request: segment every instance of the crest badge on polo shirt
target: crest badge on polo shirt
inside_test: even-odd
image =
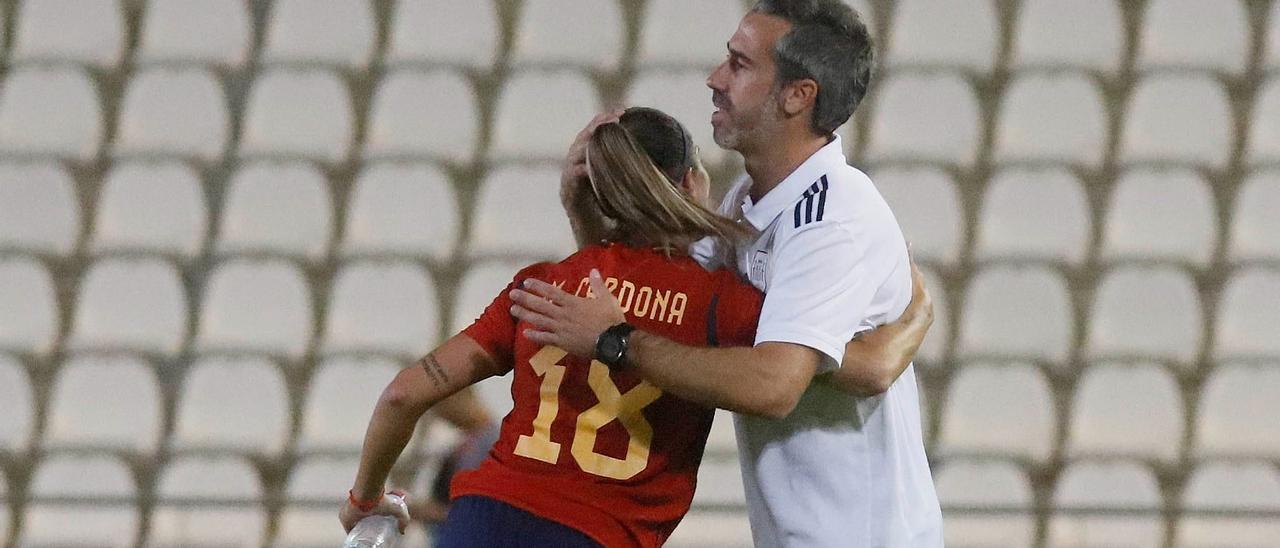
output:
[[[750,282],[757,287],[765,287],[768,273],[769,253],[764,250],[756,250],[752,255],[749,274]]]

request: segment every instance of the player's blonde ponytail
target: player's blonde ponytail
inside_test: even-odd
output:
[[[714,236],[733,242],[749,233],[746,228],[701,206],[677,186],[687,169],[703,170],[695,156],[674,164],[673,173],[665,175],[633,133],[624,126],[625,116],[622,122],[600,125],[595,131],[588,145],[587,155],[589,175],[593,189],[604,214],[615,223],[611,239],[637,245],[651,245],[669,250],[684,250],[691,243],[707,236]],[[687,139],[687,135],[672,118],[651,109],[643,109],[651,116],[664,116],[679,131],[661,139]],[[676,143],[675,150],[693,150],[688,143]],[[680,172],[680,179],[674,179],[675,172]],[[653,141],[656,137],[649,135],[648,140]]]

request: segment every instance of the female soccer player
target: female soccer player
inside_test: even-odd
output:
[[[360,467],[339,519],[348,530],[363,517],[377,513],[396,515],[406,527],[408,515],[381,497],[389,470],[412,435],[415,422],[432,405],[459,390],[491,376],[512,373],[513,410],[503,419],[499,438],[480,468],[459,474],[452,483],[453,502],[436,544],[442,547],[533,546],[661,546],[688,510],[714,410],[662,392],[608,357],[622,354],[602,337],[596,360],[580,360],[557,348],[539,346],[521,335],[527,326],[511,317],[510,291],[532,277],[579,295],[592,295],[592,287],[605,288],[619,299],[631,324],[691,345],[751,346],[763,295],[728,271],[707,272],[684,253],[692,242],[710,236],[733,242],[746,235],[739,224],[711,212],[692,197],[706,194],[708,181],[686,129],[670,116],[653,109],[633,108],[593,131],[586,152],[590,186],[610,226],[607,242],[585,248],[559,263],[541,263],[522,269],[475,323],[400,373],[383,392],[368,427]],[[905,364],[912,356],[893,356]]]

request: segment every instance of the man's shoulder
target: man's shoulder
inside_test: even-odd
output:
[[[780,232],[792,233],[825,226],[843,226],[851,223],[861,225],[869,222],[888,221],[896,225],[888,206],[868,176],[860,170],[851,166],[840,166],[827,171],[812,182],[783,215],[779,226]]]

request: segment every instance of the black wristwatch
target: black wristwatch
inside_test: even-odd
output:
[[[613,326],[604,331],[597,339],[594,359],[603,363],[612,370],[617,370],[623,367],[628,346],[629,336],[636,328],[632,325],[625,322]]]

